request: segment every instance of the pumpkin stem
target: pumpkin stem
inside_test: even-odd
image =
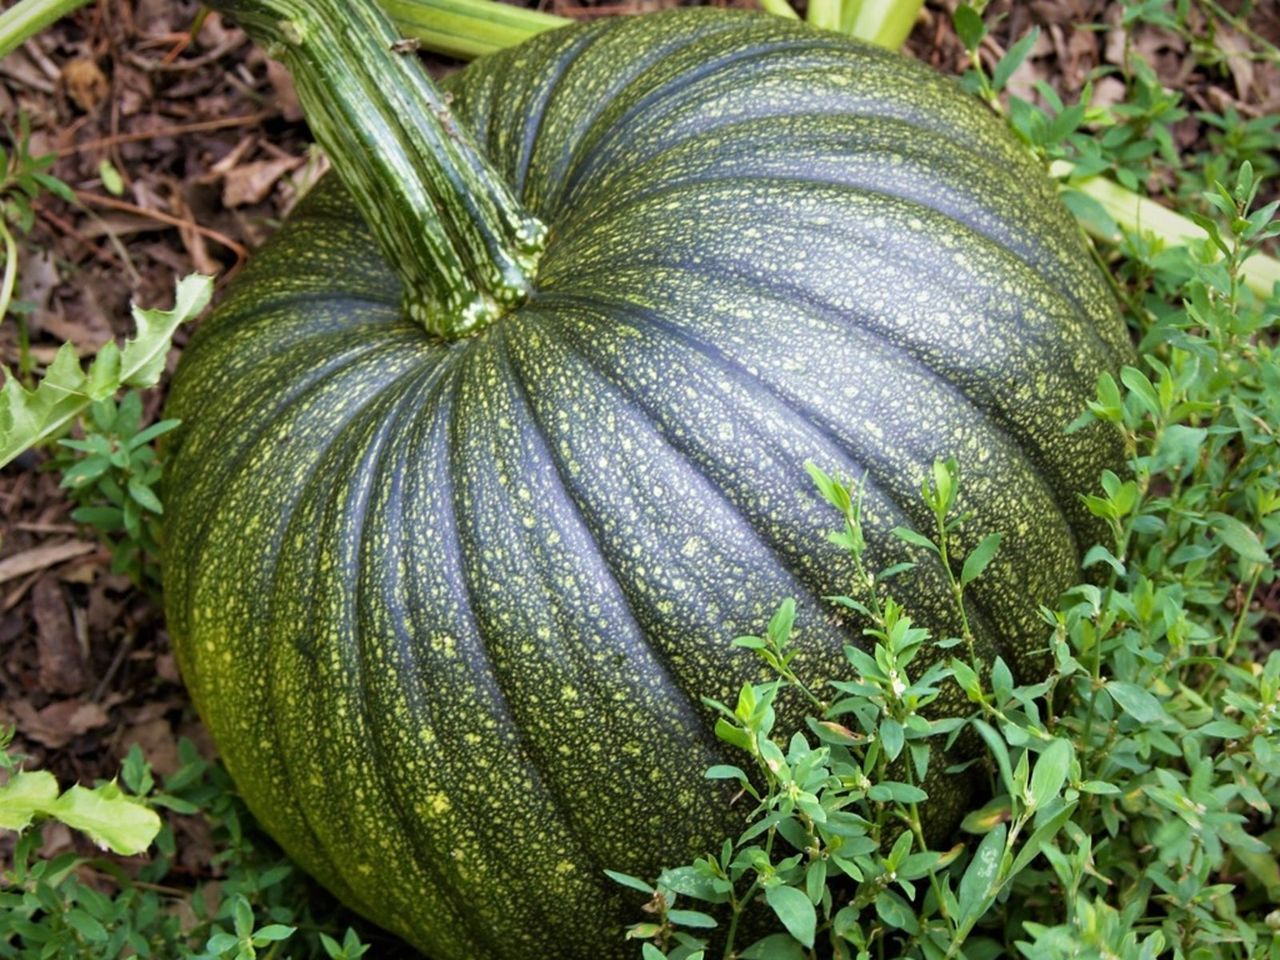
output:
[[[503,179],[451,114],[448,97],[439,90],[408,44],[404,44],[374,0],[212,0],[208,5],[234,18],[290,70],[312,132],[329,155],[337,173],[357,201],[385,256],[404,281],[404,310],[433,334],[453,340],[474,333],[528,298],[536,265],[546,241],[546,227],[525,211]]]

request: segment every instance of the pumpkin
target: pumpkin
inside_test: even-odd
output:
[[[183,421],[169,464],[165,564],[167,617],[187,686],[253,812],[292,856],[348,904],[437,959],[623,956],[621,897],[603,867],[647,875],[715,847],[744,814],[704,769],[729,758],[699,697],[729,699],[760,670],[728,640],[761,629],[780,598],[797,597],[798,672],[815,682],[848,673],[841,648],[863,638],[821,598],[848,589],[849,564],[823,537],[836,521],[803,472],[806,460],[864,482],[869,559],[878,567],[914,558],[894,595],[940,636],[957,629],[941,569],[889,534],[895,526],[931,528],[918,486],[935,457],[956,456],[964,472],[961,554],[992,530],[1005,534],[1003,548],[968,600],[982,657],[1002,656],[1024,677],[1041,669],[1039,607],[1072,582],[1095,529],[1076,496],[1120,456],[1116,437],[1100,427],[1066,435],[1101,371],[1116,368],[1128,342],[1106,286],[1044,174],[984,106],[920,64],[779,18],[701,8],[553,30],[466,68],[446,81],[452,113],[437,105],[405,128],[430,127],[450,149],[474,141],[519,206],[504,211],[469,187],[444,191],[463,213],[439,234],[453,239],[467,217],[509,224],[514,251],[493,272],[518,281],[454,311],[471,319],[452,327],[404,288],[420,265],[393,247],[418,235],[354,175],[324,180],[256,256],[184,353],[166,413]],[[935,777],[927,816],[952,823],[964,791]],[[340,174],[376,156],[357,138],[331,147]],[[254,3],[218,2],[256,28]],[[441,268],[428,280],[445,291],[461,274]]]

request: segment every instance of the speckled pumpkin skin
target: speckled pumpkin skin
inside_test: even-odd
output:
[[[469,340],[436,343],[400,315],[398,286],[343,188],[329,177],[259,254],[185,353],[167,413],[184,421],[168,474],[167,615],[187,683],[250,807],[288,852],[346,902],[438,959],[632,956],[617,935],[626,912],[604,866],[647,875],[709,849],[744,815],[702,771],[724,757],[699,696],[729,699],[758,666],[728,640],[761,629],[779,599],[796,596],[803,677],[849,675],[840,649],[861,636],[820,597],[849,589],[849,567],[823,536],[837,522],[802,471],[806,459],[842,476],[864,476],[871,561],[880,568],[909,557],[889,532],[897,524],[929,529],[918,486],[934,457],[955,455],[963,466],[963,506],[975,512],[959,547],[1003,530],[1004,549],[971,596],[984,656],[1000,652],[1025,675],[1043,638],[1036,610],[1072,581],[1092,529],[1076,498],[1120,453],[1103,429],[1064,435],[1099,374],[1128,350],[1116,309],[1048,181],[984,107],[923,66],[776,18],[701,10],[606,21],[545,35],[452,77],[457,112],[552,233],[532,301]],[[924,563],[894,587],[916,618],[940,633],[955,630],[938,567]],[[946,822],[964,793],[935,779],[929,815]]]

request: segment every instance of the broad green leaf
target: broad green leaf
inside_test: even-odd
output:
[[[1002,736],[983,720],[974,720],[973,725],[978,731],[987,745],[991,756],[996,760],[1001,776],[1001,781],[1008,793],[1013,796],[1016,792],[1007,746]]]
[[[1238,519],[1224,513],[1212,513],[1209,518],[1223,543],[1240,557],[1250,562],[1270,565],[1272,561],[1257,534]]]
[[[28,390],[7,371],[0,393],[0,467],[33,445],[62,433],[92,402],[114,394],[121,386],[150,387],[158,381],[173,335],[179,325],[199,314],[208,303],[213,289],[211,278],[193,274],[178,282],[172,311],[132,309],[138,333],[121,349],[108,342],[85,371],[71,344],[63,344],[35,390]]]
[[[1003,90],[1008,81],[1030,52],[1039,37],[1039,28],[1034,28],[1013,45],[995,66],[992,75],[992,88],[997,92]]]
[[[892,927],[904,930],[914,935],[920,932],[919,922],[911,905],[893,891],[885,889],[881,891],[877,896],[875,903],[876,911],[881,920]]]
[[[71,827],[83,832],[99,845],[122,855],[133,855],[145,851],[159,832],[161,824],[158,815],[141,801],[123,794],[113,782],[90,790],[77,785],[70,788],[48,808],[49,814]]]
[[[765,896],[767,902],[789,933],[806,948],[813,948],[816,928],[816,911],[806,894],[797,888],[783,885],[766,887]]]
[[[650,895],[654,894],[654,888],[647,883],[640,879],[631,875],[606,869],[603,871],[610,879],[619,884]]]
[[[1112,681],[1106,684],[1104,688],[1115,702],[1127,713],[1140,723],[1158,723],[1170,720],[1159,700],[1148,691],[1132,683]]]
[[[968,3],[962,3],[957,8],[953,16],[953,20],[956,31],[966,49],[970,51],[976,50],[986,34],[986,27],[978,13]]]
[[[267,943],[286,940],[295,932],[296,928],[292,926],[279,924],[270,924],[254,932],[253,939],[254,946],[261,946]]]
[[[779,605],[768,625],[768,633],[770,638],[779,649],[785,648],[789,641],[793,627],[796,609],[794,598],[786,598]]]
[[[1005,879],[1011,879],[1019,873],[1038,855],[1045,845],[1062,827],[1070,818],[1077,805],[1077,801],[1072,801],[1038,827],[1020,848]]]
[[[984,538],[981,542],[966,558],[964,562],[960,581],[962,588],[977,579],[990,563],[996,554],[1002,540],[1002,533],[993,533]]]
[[[982,915],[993,892],[992,887],[997,877],[1004,851],[1007,834],[1007,826],[1000,822],[994,829],[984,835],[962,877],[957,892],[960,914],[959,921],[972,920]]]
[[[891,761],[896,760],[902,749],[905,742],[905,732],[903,726],[895,719],[888,717],[881,721],[879,730],[881,741],[887,757]]]
[[[706,913],[699,911],[675,909],[667,911],[667,917],[670,922],[677,925],[695,928],[710,929],[717,927],[717,921]]]
[[[893,535],[907,543],[926,549],[936,554],[938,550],[937,546],[927,537],[907,527],[897,526],[892,531]]]
[[[1067,778],[1073,751],[1070,741],[1060,738],[1055,738],[1036,760],[1030,779],[1030,791],[1033,805],[1040,810],[1059,794]]]
[[[0,790],[0,829],[20,831],[29,826],[35,816],[45,813],[56,800],[58,793],[58,785],[53,775],[46,771],[20,771],[10,776],[9,781]]]

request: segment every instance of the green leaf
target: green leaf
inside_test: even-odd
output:
[[[992,887],[998,875],[1000,863],[1003,857],[1008,828],[1004,823],[1000,823],[983,837],[959,884],[957,893],[960,913],[959,922],[971,921],[982,915],[992,894]]]
[[[289,938],[295,931],[296,927],[280,924],[271,924],[254,932],[253,941],[256,945],[262,945],[269,942],[282,941]]]
[[[937,555],[938,547],[927,537],[907,527],[897,526],[892,531],[893,535],[907,543],[929,550]]]
[[[984,538],[981,542],[966,558],[964,562],[960,582],[962,587],[966,586],[978,578],[994,558],[1002,540],[1002,533],[993,533]]]
[[[1059,794],[1067,778],[1073,751],[1070,741],[1056,737],[1039,756],[1032,771],[1029,787],[1033,806],[1038,809],[1042,809]]]
[[[1006,879],[1011,879],[1023,870],[1039,853],[1044,846],[1062,827],[1070,818],[1077,805],[1077,801],[1072,801],[1037,828],[1018,851]]]
[[[1213,513],[1208,516],[1210,521],[1223,543],[1241,558],[1252,563],[1270,565],[1272,561],[1257,534],[1237,518],[1224,513]]]
[[[152,513],[159,515],[163,513],[163,505],[152,489],[135,479],[129,481],[127,487],[130,497],[137,503]]]
[[[114,196],[122,196],[124,191],[124,183],[121,176],[109,159],[104,157],[100,163],[98,172],[105,189]]]
[[[996,65],[992,73],[992,89],[998,92],[1003,90],[1011,76],[1026,58],[1037,41],[1039,34],[1039,28],[1034,28],[1013,45]]]
[[[877,914],[884,922],[892,927],[904,930],[914,935],[919,933],[920,927],[916,916],[910,905],[902,898],[892,891],[887,889],[881,891],[876,898],[875,905]]]
[[[765,900],[791,936],[806,948],[813,948],[816,928],[816,911],[806,894],[797,888],[784,885],[776,885],[765,888]]]
[[[824,499],[842,513],[847,513],[851,510],[852,502],[850,495],[846,487],[820,469],[812,460],[804,462],[805,468]]]
[[[749,733],[722,717],[717,719],[714,729],[715,735],[720,739],[747,752],[754,753],[754,741]]]
[[[122,794],[114,782],[92,789],[74,785],[48,807],[49,814],[71,827],[83,832],[99,845],[122,855],[135,855],[146,850],[160,830],[161,823],[157,814],[141,801]]]
[[[905,804],[919,803],[928,799],[927,793],[918,787],[905,783],[893,781],[886,781],[872,786],[868,791],[868,797],[875,801],[884,802],[892,801]]]
[[[972,724],[982,737],[985,742],[992,757],[996,760],[1001,776],[1001,781],[1008,793],[1013,796],[1016,792],[1007,746],[1003,738],[997,731],[984,721],[975,719]]]
[[[647,883],[640,879],[631,875],[606,869],[603,871],[610,879],[619,884],[641,892],[650,895],[654,894],[654,888]]]
[[[58,796],[58,785],[53,775],[46,771],[20,771],[10,776],[9,780],[0,790],[0,829],[18,831],[25,830],[36,816],[46,813]]]
[[[1157,393],[1147,376],[1140,370],[1132,366],[1125,366],[1121,373],[1121,380],[1129,390],[1131,396],[1135,396],[1151,417],[1159,417],[1161,409]]]
[[[677,925],[695,928],[711,929],[717,927],[717,921],[709,915],[700,911],[684,910],[668,910],[667,917],[670,922]]]
[[[957,33],[965,47],[969,51],[975,51],[988,32],[979,14],[968,3],[962,3],[957,8],[953,17],[954,25]]]
[[[65,430],[93,401],[111,395],[122,386],[149,387],[157,382],[176,327],[202,312],[212,294],[212,279],[192,274],[177,284],[174,309],[168,311],[133,309],[137,330],[135,338],[127,342],[123,350],[108,342],[85,372],[71,344],[63,344],[35,390],[28,390],[5,370],[5,382],[0,391],[0,467],[28,448]]]
[[[1159,700],[1150,693],[1135,684],[1116,681],[1106,683],[1104,688],[1121,709],[1141,723],[1157,723],[1168,721],[1169,718]]]
[[[896,760],[902,749],[905,741],[905,732],[902,724],[889,716],[882,721],[879,729],[881,741],[887,757],[891,761]]]
[[[786,598],[779,605],[768,625],[768,633],[775,646],[780,649],[785,648],[789,642],[794,622],[796,609],[794,598]]]
[[[91,943],[104,943],[110,938],[106,929],[100,921],[81,908],[77,908],[69,911],[66,915],[67,922],[74,930]]]

